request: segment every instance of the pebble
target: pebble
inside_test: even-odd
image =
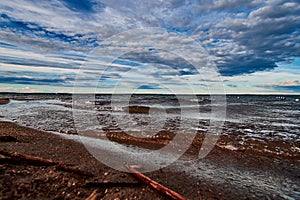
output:
[[[122,178],[126,178],[128,176],[126,174],[122,174],[121,176]]]

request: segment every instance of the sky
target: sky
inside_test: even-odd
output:
[[[171,0],[150,1],[142,0],[131,1],[125,0],[49,0],[45,1],[31,0],[1,0],[0,5],[0,92],[89,92],[110,93],[114,92],[169,93],[215,93],[224,92],[230,94],[300,94],[300,1],[274,0]]]

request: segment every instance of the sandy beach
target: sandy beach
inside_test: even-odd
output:
[[[64,171],[54,166],[48,166],[38,165],[21,161],[17,162],[11,160],[6,156],[1,156],[0,172],[1,188],[0,195],[2,199],[84,199],[90,196],[96,188],[97,199],[168,199],[167,197],[139,181],[129,173],[122,172],[111,169],[97,160],[86,150],[82,144],[62,138],[56,135],[20,126],[10,122],[0,122],[1,150],[35,156],[69,164],[74,168],[93,175],[86,176]],[[300,165],[298,157],[286,157],[271,155],[263,155],[253,151],[234,151],[217,145],[207,157],[198,162],[197,169],[191,167],[195,160],[193,152],[197,152],[197,142],[194,142],[188,153],[183,156],[181,160],[190,160],[183,163],[179,161],[163,169],[145,174],[149,177],[189,199],[294,199],[299,195]],[[124,137],[125,143],[130,143],[129,139]],[[136,146],[138,141],[133,142]],[[140,146],[144,146],[143,142]],[[190,172],[194,170],[194,174]]]

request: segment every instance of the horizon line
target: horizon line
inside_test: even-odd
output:
[[[93,94],[98,95],[113,95],[111,94],[120,95],[130,95],[134,94],[135,95],[289,95],[291,96],[296,95],[300,95],[300,93],[231,93],[219,94],[199,93],[195,94],[191,93],[180,93],[176,94],[170,93],[77,93],[59,92],[0,92],[0,94],[46,94],[65,95],[89,95]]]

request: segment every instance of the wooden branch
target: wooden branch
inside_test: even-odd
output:
[[[129,165],[128,164],[124,164],[125,168],[128,170],[137,178],[148,185],[160,192],[175,200],[187,200],[187,199],[174,191],[164,186],[153,180],[141,173],[136,170]]]
[[[98,195],[97,194],[97,189],[95,189],[91,194],[90,196],[85,199],[86,200],[96,200]]]
[[[0,154],[5,156],[9,158],[1,158],[0,161],[7,161],[11,163],[13,163],[10,161],[14,161],[20,162],[24,161],[30,163],[32,163],[36,165],[51,166],[55,166],[57,169],[72,173],[74,173],[80,175],[89,176],[93,176],[93,174],[86,172],[80,170],[75,168],[69,167],[72,165],[66,163],[58,162],[47,159],[46,159],[39,157],[22,154],[15,152],[11,152],[4,150],[0,150]]]
[[[33,156],[22,154],[15,152],[11,152],[4,150],[0,150],[0,154],[7,156],[15,160],[22,161],[24,161],[39,164],[41,165],[52,166],[60,164],[61,163],[57,162],[51,160],[38,157],[34,156]]]

